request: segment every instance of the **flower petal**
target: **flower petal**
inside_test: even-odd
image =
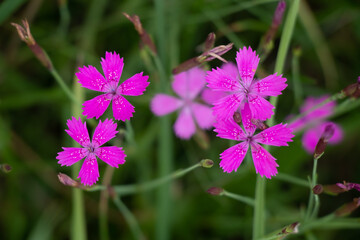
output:
[[[77,119],[74,117],[72,117],[71,121],[69,118],[67,121],[67,125],[69,129],[70,130],[65,130],[74,140],[84,147],[86,147],[90,144],[90,140],[88,132],[86,125],[86,122],[82,123],[81,118]]]
[[[238,69],[241,79],[246,87],[247,88],[249,87],[253,79],[260,59],[254,50],[253,52],[250,46],[248,49],[244,46],[243,49],[239,49],[236,56],[236,60],[238,68]]]
[[[74,147],[67,148],[63,147],[63,151],[59,152],[57,157],[55,158],[59,160],[58,163],[62,165],[60,166],[70,166],[77,162],[83,158],[88,154],[88,150],[84,148],[72,148]]]
[[[256,172],[257,173],[261,175],[262,177],[264,176],[267,178],[271,179],[271,177],[276,175],[278,173],[277,168],[279,166],[276,162],[274,157],[260,145],[256,143],[252,143],[251,145],[251,149],[253,160],[254,165]]]
[[[292,142],[292,138],[295,136],[292,134],[292,130],[287,127],[287,124],[283,124],[281,123],[266,129],[263,131],[254,136],[253,139],[254,140],[259,143],[267,145],[278,146],[288,146],[287,142]]]
[[[213,108],[216,119],[222,119],[220,120],[233,118],[234,113],[239,107],[240,106],[243,99],[243,95],[239,93],[235,94],[233,94],[220,99],[214,103],[214,107]]]
[[[83,66],[85,67],[79,68],[79,72],[75,74],[79,80],[79,82],[82,86],[91,90],[103,92],[107,91],[105,85],[106,87],[107,82],[105,78],[103,76],[96,68],[92,66],[87,66],[89,67]]]
[[[224,63],[221,67],[222,70],[232,76],[232,78],[237,79],[238,79],[239,75],[239,72],[237,66],[232,62],[226,62],[228,63]]]
[[[96,154],[100,159],[112,167],[114,167],[118,168],[119,163],[120,164],[124,164],[126,155],[125,154],[121,147],[111,146],[109,147],[101,147],[97,149]]]
[[[191,111],[189,108],[185,107],[186,108],[182,109],[176,121],[174,127],[175,135],[182,139],[188,139],[195,133],[196,129],[196,127],[192,116]]]
[[[277,74],[275,73],[255,82],[251,85],[250,92],[252,92],[258,95],[263,97],[270,96],[276,96],[280,95],[282,90],[284,90],[287,86],[286,82],[286,78],[283,78],[282,75],[277,76]]]
[[[111,97],[110,94],[102,94],[90,100],[84,102],[82,110],[83,110],[83,115],[87,116],[87,118],[91,118],[95,117],[97,119],[100,117],[100,115],[101,117],[108,107],[111,101]]]
[[[332,115],[334,108],[336,104],[335,101],[330,101],[324,105],[308,113],[305,117],[308,122],[316,122],[320,120],[322,120]],[[329,96],[324,96],[319,98],[309,97],[307,98],[301,108],[300,111],[302,113],[306,112],[310,110],[315,106],[321,103],[326,100]]]
[[[334,129],[334,133],[332,137],[330,138],[329,143],[332,144],[336,144],[342,140],[343,136],[343,132],[340,126],[334,123],[330,122],[323,122],[322,124],[316,125],[312,128],[304,132],[302,139],[303,146],[306,151],[310,154],[314,154],[315,148],[321,136],[324,131],[326,126],[330,123],[333,125]]]
[[[120,55],[115,52],[111,53],[112,52],[106,52],[105,55],[105,59],[101,57],[101,63],[103,71],[108,82],[107,87],[108,85],[108,89],[113,90],[115,90],[118,85],[122,72],[124,66],[123,59],[124,58],[120,58]]]
[[[103,123],[100,119],[99,123],[94,132],[93,138],[92,139],[93,147],[96,148],[102,145],[110,140],[115,137],[116,133],[118,133],[118,131],[116,131],[117,125],[118,124],[114,123],[112,119],[105,119],[105,121]]]
[[[132,117],[134,112],[135,112],[134,107],[123,97],[119,95],[115,95],[113,99],[113,105],[112,105],[114,117],[116,120],[120,120],[123,121],[128,120]]]
[[[227,139],[240,141],[245,139],[246,137],[245,133],[244,132],[240,126],[232,119],[225,119],[227,120],[220,121],[215,123],[214,126],[215,127],[214,132],[218,132],[217,137]]]
[[[85,160],[81,168],[79,173],[78,178],[81,178],[81,183],[85,185],[91,186],[98,181],[99,177],[99,172],[97,160],[94,154],[89,154],[87,158]]]
[[[147,81],[149,77],[145,75],[144,77],[142,72],[136,74],[122,83],[118,88],[117,90],[117,94],[125,95],[136,96],[142,95],[146,88],[150,83],[148,82]]]
[[[209,107],[202,104],[194,103],[191,106],[192,112],[199,127],[203,129],[207,129],[213,126],[213,124],[215,120],[215,118],[212,113],[213,113],[213,110]]]
[[[248,99],[250,109],[252,113],[253,118],[261,120],[263,120],[263,121],[270,118],[273,114],[273,110],[275,107],[269,102],[262,97],[258,95],[249,94]]]
[[[155,115],[160,116],[165,115],[174,111],[181,107],[183,105],[183,101],[176,98],[175,97],[164,94],[157,94],[152,100],[150,106],[152,111]]]
[[[233,91],[237,91],[243,89],[239,82],[236,78],[236,76],[234,76],[230,73],[225,72],[223,69],[219,68],[215,69],[211,69],[213,70],[207,72],[206,80],[208,84],[207,86],[215,91],[228,91],[232,92]]]
[[[233,171],[235,171],[236,172],[246,155],[249,146],[247,142],[242,142],[238,144],[231,147],[227,149],[222,153],[220,155],[221,163],[220,161],[220,166],[224,171],[225,172],[229,173]]]
[[[173,91],[174,90],[177,94],[177,95],[184,99],[194,99],[200,92],[204,87],[206,83],[205,78],[206,72],[200,68],[196,67],[187,71],[174,75],[174,80],[172,84]]]
[[[207,87],[202,91],[201,98],[202,100],[208,104],[214,105],[213,104],[213,103],[224,97],[225,97],[229,94],[227,92],[221,91],[215,91]]]
[[[245,135],[250,136],[252,136],[254,133],[256,129],[256,126],[251,122],[252,118],[253,118],[251,110],[250,112],[249,104],[247,103],[245,103],[243,108],[242,108],[240,112],[241,114],[242,123],[245,130],[247,134]]]

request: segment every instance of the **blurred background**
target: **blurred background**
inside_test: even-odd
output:
[[[25,17],[29,22],[32,34],[39,45],[46,51],[55,67],[68,86],[72,87],[77,67],[90,64],[100,69],[100,58],[105,56],[105,51],[115,51],[123,57],[125,65],[121,81],[141,71],[150,76],[150,85],[143,96],[128,98],[137,111],[131,121],[134,132],[134,142],[118,137],[127,155],[127,162],[114,172],[111,183],[115,185],[143,183],[159,177],[158,131],[163,127],[149,109],[150,100],[158,92],[159,76],[156,70],[146,69],[139,45],[140,39],[131,22],[123,16],[123,12],[139,15],[145,29],[152,37],[161,56],[169,85],[165,87],[171,95],[171,70],[183,61],[201,54],[202,44],[210,32],[216,32],[216,45],[235,43],[234,48],[222,57],[233,62],[239,47],[248,46],[258,50],[262,38],[270,27],[278,1],[270,0],[239,1],[231,0],[190,0],[148,1],[142,0],[120,1],[80,0],[74,1],[2,0],[0,7],[0,164],[9,164],[13,170],[8,173],[0,172],[0,239],[69,239],[71,220],[71,188],[58,182],[57,173],[62,172],[70,175],[70,167],[60,167],[55,158],[62,146],[72,146],[71,138],[65,133],[66,121],[72,116],[71,102],[48,71],[20,39],[11,23],[20,23]],[[283,74],[288,80],[289,86],[280,97],[275,122],[281,122],[290,114],[297,114],[304,98],[336,93],[356,80],[360,74],[360,2],[355,0],[333,1],[308,1],[302,0]],[[229,147],[229,142],[215,137],[213,131],[206,131],[207,141],[197,136],[187,141],[178,139],[171,133],[173,144],[171,171],[189,167],[204,158],[211,158],[215,163],[211,169],[199,168],[171,183],[167,224],[168,239],[251,239],[253,207],[229,198],[209,195],[206,189],[216,186],[241,195],[254,197],[256,175],[251,161],[245,161],[236,173],[224,174],[219,166],[219,154]],[[329,184],[345,181],[360,183],[360,157],[360,110],[356,109],[340,112],[330,119],[343,127],[344,139],[340,144],[329,146],[318,164],[318,183]],[[267,234],[300,220],[308,201],[309,189],[274,178],[267,183],[266,200]],[[278,171],[307,180],[312,170],[312,156],[303,150],[299,132],[289,147],[273,148],[272,152],[280,166]],[[156,190],[124,196],[122,200],[134,215],[147,239],[156,239],[157,199]],[[99,239],[99,192],[83,192],[88,239]],[[325,226],[313,229],[309,234],[291,237],[291,239],[353,239],[360,235],[359,225],[354,224],[351,229],[340,227],[330,229]],[[125,219],[110,200],[108,218],[110,239],[133,239]],[[321,195],[320,216],[327,215],[354,198],[360,196],[360,192],[353,191],[336,196]],[[273,40],[273,50],[262,60],[257,73],[261,76],[273,73],[282,27],[282,23]],[[299,78],[302,91],[295,93],[293,77]],[[106,165],[99,161],[100,184],[103,180]],[[208,69],[222,65],[217,59],[204,66]],[[86,101],[97,94],[84,89]],[[360,209],[350,216],[360,223]],[[292,1],[286,1],[285,19]],[[101,119],[113,116],[110,109]],[[118,122],[118,126],[126,132],[124,122]],[[177,116],[172,113],[170,120],[172,126]]]

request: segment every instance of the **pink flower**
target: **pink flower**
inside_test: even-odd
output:
[[[270,118],[273,113],[273,106],[264,98],[268,96],[276,96],[280,95],[282,90],[286,89],[286,78],[284,78],[280,75],[274,74],[259,80],[253,78],[259,62],[259,58],[255,51],[252,51],[251,47],[247,48],[245,47],[237,52],[236,60],[238,69],[237,73],[233,71],[226,71],[219,68],[209,71],[206,79],[208,83],[208,87],[216,91],[225,91],[230,94],[214,103],[214,114],[221,119],[231,119],[235,111],[243,108],[245,103],[248,103],[253,116],[253,118],[263,120]]]
[[[56,158],[61,166],[70,166],[84,158],[85,159],[78,176],[81,180],[82,184],[91,186],[98,180],[99,176],[98,164],[97,161],[96,156],[112,167],[118,168],[118,165],[125,163],[125,154],[121,147],[112,146],[100,147],[106,142],[115,137],[117,124],[112,121],[107,119],[103,122],[100,120],[98,125],[95,130],[92,141],[90,140],[85,121],[83,124],[80,118],[78,120],[74,117],[66,122],[69,130],[65,130],[72,138],[82,146],[82,148],[71,147],[67,148],[63,147],[63,151],[58,153]]]
[[[241,142],[229,148],[219,155],[221,160],[220,166],[224,171],[229,173],[233,171],[236,171],[242,162],[250,146],[255,169],[257,173],[268,178],[277,174],[277,169],[278,165],[275,158],[258,143],[269,145],[278,146],[288,146],[287,142],[292,142],[291,138],[295,136],[291,134],[291,130],[281,123],[266,129],[254,135],[256,129],[255,125],[251,123],[252,115],[248,104],[246,103],[241,111],[242,122],[244,130],[232,119],[226,119],[215,124],[215,129],[214,131],[218,133],[217,136],[222,138],[239,141]]]
[[[142,95],[146,88],[149,84],[148,80],[148,76],[143,76],[143,73],[138,73],[128,79],[119,85],[119,81],[121,76],[124,64],[123,59],[116,53],[106,52],[105,59],[101,57],[101,63],[105,78],[95,67],[91,66],[79,68],[79,72],[75,74],[79,80],[79,82],[82,86],[91,90],[102,92],[105,93],[83,103],[83,114],[90,118],[96,117],[97,119],[103,114],[110,104],[111,100],[113,100],[112,108],[113,108],[114,119],[123,121],[128,120],[133,116],[134,108],[122,95],[135,96]]]
[[[179,138],[188,139],[196,132],[196,124],[202,129],[206,129],[212,127],[214,120],[212,113],[212,110],[209,106],[196,102],[195,99],[200,93],[206,84],[205,79],[205,72],[199,68],[193,68],[185,72],[175,75],[172,87],[175,92],[180,98],[178,98],[164,94],[158,94],[151,100],[151,109],[154,114],[158,116],[162,116],[179,109],[179,115],[175,123],[174,128],[175,133]]]
[[[302,141],[304,148],[309,154],[313,154],[316,146],[319,140],[327,125],[330,124],[334,127],[334,134],[329,140],[329,144],[337,144],[342,140],[343,136],[343,132],[341,127],[333,122],[325,121],[325,119],[329,117],[333,114],[334,108],[336,104],[333,100],[320,107],[313,110],[310,110],[317,105],[321,103],[329,97],[327,96],[323,96],[319,98],[308,97],[300,108],[300,113],[304,113],[308,112],[305,116],[290,123],[289,124],[289,128],[292,128],[294,132],[297,132],[306,129],[302,137]]]

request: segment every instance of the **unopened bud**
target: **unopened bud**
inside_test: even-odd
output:
[[[355,98],[359,98],[360,96],[360,77],[359,75],[358,80],[356,83],[351,84],[343,89],[342,92],[344,95],[350,97]]]
[[[353,201],[344,205],[335,211],[335,215],[339,217],[343,217],[348,215],[350,214],[360,206],[360,198],[354,198]]]
[[[81,186],[82,185],[78,182],[72,179],[72,178],[65,174],[61,173],[59,173],[58,176],[59,181],[64,185],[67,186],[75,187],[77,188]]]
[[[300,57],[302,53],[302,49],[301,46],[297,45],[299,46],[294,47],[293,50],[293,55],[297,57]]]
[[[208,189],[207,192],[208,193],[215,196],[219,196],[223,194],[224,190],[224,189],[217,187],[212,187]]]
[[[315,185],[312,190],[314,194],[318,195],[322,193],[323,191],[323,186],[320,184],[316,185]]]
[[[9,173],[12,169],[12,167],[8,164],[0,164],[0,170],[5,173]]]
[[[202,167],[207,168],[211,168],[214,164],[214,162],[212,160],[208,159],[204,159],[200,161],[201,168]]]
[[[216,36],[215,33],[211,32],[212,33],[209,33],[205,42],[204,51],[207,51],[214,47],[215,40]]]
[[[281,24],[284,12],[286,8],[286,2],[283,0],[279,1],[279,2],[275,11],[272,23],[272,25],[277,26],[279,26]]]
[[[126,13],[123,13],[124,16],[132,22],[141,39],[141,41],[143,46],[147,46],[154,55],[156,55],[157,54],[157,50],[155,45],[150,36],[143,28],[139,17],[137,15],[133,15],[131,16]]]
[[[198,128],[196,131],[195,136],[194,134],[194,139],[197,143],[202,149],[208,149],[209,147],[209,138],[207,134],[204,130]]]
[[[299,228],[300,223],[299,222],[295,222],[283,228],[281,232],[279,233],[278,234],[279,238],[276,239],[283,239],[290,234],[295,234],[299,232],[298,228]]]
[[[324,131],[317,144],[315,148],[314,158],[317,159],[318,159],[323,155],[328,142],[331,138],[333,135],[335,130],[334,125],[333,123],[328,123],[326,126]]]
[[[52,70],[52,63],[51,61],[44,50],[37,44],[30,31],[29,23],[25,18],[22,22],[23,26],[20,25],[15,23],[11,23],[16,29],[21,40],[25,42],[34,54],[38,59],[48,70]]]
[[[336,184],[332,184],[330,185],[325,185],[321,186],[323,187],[323,192],[329,195],[337,195],[346,191],[346,190],[340,187]]]
[[[241,114],[239,112],[235,112],[233,116],[234,121],[239,124],[242,122]]]
[[[257,128],[261,130],[264,130],[270,127],[262,121],[257,119],[251,119],[252,124],[254,124]]]

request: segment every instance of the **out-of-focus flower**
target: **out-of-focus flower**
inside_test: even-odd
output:
[[[360,96],[360,77],[359,75],[357,82],[352,84],[348,86],[342,90],[343,94],[345,94],[345,96],[356,98],[359,98]]]
[[[232,118],[235,111],[244,108],[245,102],[249,105],[253,118],[262,120],[266,120],[272,116],[274,107],[264,98],[270,96],[276,96],[280,95],[282,90],[286,88],[286,79],[276,73],[274,74],[259,80],[254,79],[255,72],[257,68],[260,59],[252,49],[244,47],[237,52],[236,60],[238,68],[238,73],[227,72],[222,69],[218,68],[208,72],[206,79],[208,83],[208,87],[216,91],[229,92],[228,96],[222,98],[214,103],[214,113],[218,119],[227,119]]]
[[[108,107],[111,101],[113,100],[112,106],[114,117],[117,120],[125,121],[130,119],[135,111],[133,106],[123,97],[123,95],[132,96],[138,96],[143,94],[149,84],[148,80],[148,76],[143,76],[143,73],[138,73],[126,80],[119,85],[119,81],[121,76],[124,65],[123,60],[118,53],[106,52],[105,57],[100,60],[105,77],[93,66],[88,66],[80,67],[76,75],[79,80],[79,83],[84,87],[96,91],[105,93],[83,103],[83,114],[89,118],[96,117],[97,120],[105,111]]]
[[[340,126],[332,122],[325,121],[325,119],[333,113],[335,105],[334,101],[329,102],[320,107],[313,109],[316,105],[320,104],[325,101],[329,97],[324,96],[319,98],[310,97],[306,99],[300,109],[300,113],[305,115],[289,124],[289,128],[293,129],[294,133],[304,129],[306,129],[303,135],[302,140],[303,145],[305,150],[310,154],[314,153],[316,145],[324,132],[326,127],[329,126],[334,130],[332,136],[327,140],[329,144],[334,144],[338,143],[342,140],[343,136],[343,132]]]
[[[206,129],[211,128],[214,121],[214,117],[212,114],[212,109],[208,106],[194,101],[206,84],[205,79],[205,72],[199,68],[193,68],[185,72],[175,75],[172,85],[173,91],[181,98],[178,98],[164,94],[158,94],[151,100],[151,109],[154,114],[158,116],[162,116],[179,109],[180,111],[179,115],[175,123],[174,128],[175,133],[179,138],[188,139],[196,132],[196,124],[202,129]]]
[[[242,122],[244,130],[232,119],[223,120],[216,123],[214,131],[218,133],[217,136],[223,138],[232,140],[241,141],[241,143],[234,145],[219,155],[221,160],[220,165],[224,172],[229,172],[236,171],[242,162],[250,146],[256,172],[268,178],[277,174],[277,169],[278,165],[275,158],[258,143],[267,145],[278,146],[288,146],[287,142],[292,142],[291,138],[295,136],[291,134],[291,129],[287,128],[286,124],[281,123],[266,129],[255,135],[256,126],[251,122],[252,116],[248,103],[247,102],[241,112]]]
[[[102,145],[115,137],[117,124],[112,121],[107,119],[103,122],[100,120],[98,125],[95,130],[92,140],[90,139],[86,125],[86,122],[82,123],[81,118],[77,119],[73,117],[66,122],[69,130],[65,130],[72,138],[82,146],[82,148],[70,147],[63,147],[63,151],[58,153],[56,158],[61,166],[70,166],[84,158],[85,158],[78,176],[81,180],[82,184],[91,186],[99,179],[99,172],[97,160],[96,156],[112,167],[118,168],[118,165],[125,163],[125,154],[121,147],[113,146],[102,147]]]
[[[344,191],[350,191],[348,190],[354,189],[360,192],[360,184],[356,183],[345,182],[345,181],[342,183],[337,183],[336,185],[342,189],[346,190]]]

